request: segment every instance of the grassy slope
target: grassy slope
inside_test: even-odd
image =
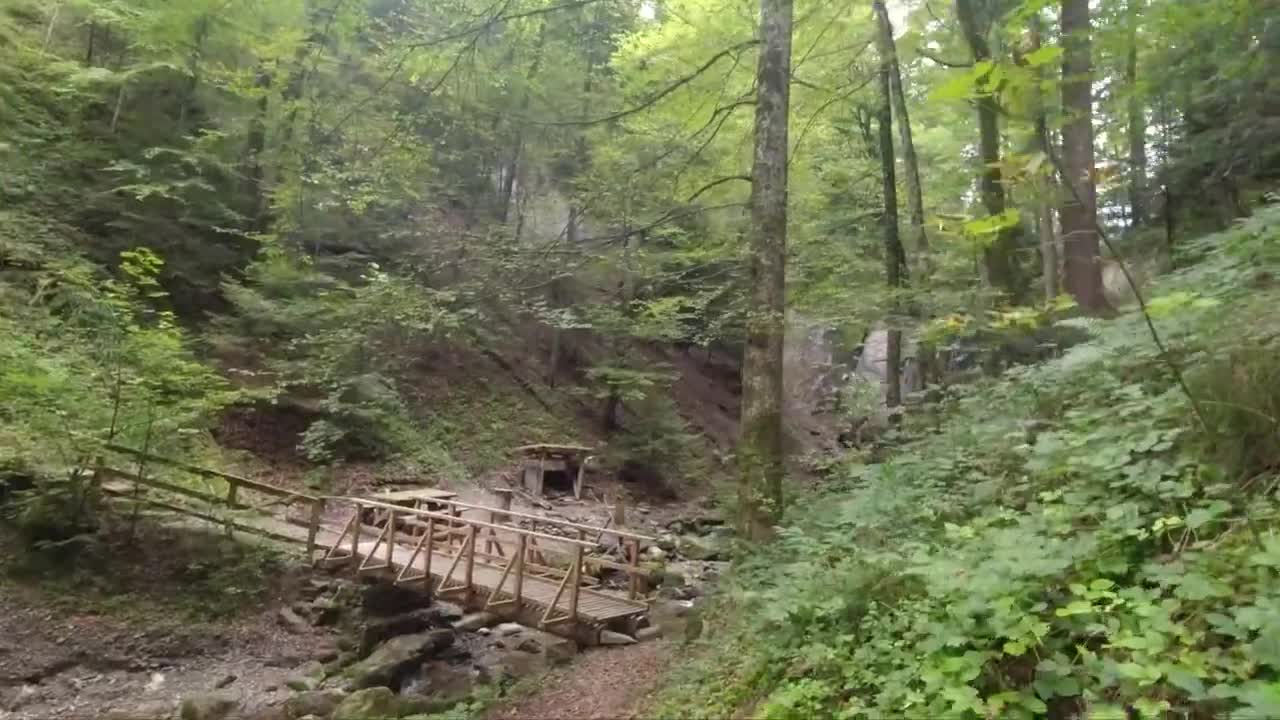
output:
[[[1205,431],[1157,355],[1137,314],[1091,325],[1097,338],[1054,361],[969,387],[943,405],[940,428],[907,427],[913,439],[882,465],[845,464],[818,497],[795,501],[789,525],[778,542],[744,559],[707,617],[704,637],[655,703],[660,716],[723,717],[746,710],[765,717],[1124,717],[1125,707],[1150,718],[1166,708],[1196,716],[1280,716],[1280,538],[1275,490],[1280,481],[1280,447],[1273,418],[1280,416],[1280,360],[1275,347],[1280,324],[1271,311],[1280,297],[1271,277],[1280,235],[1280,208],[1272,207],[1233,231],[1206,238],[1184,251],[1193,265],[1155,288],[1153,310],[1209,421]]]

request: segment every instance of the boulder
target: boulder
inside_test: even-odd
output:
[[[179,708],[179,720],[225,720],[240,708],[240,702],[236,696],[225,693],[206,693],[183,698]]]
[[[432,609],[436,611],[440,617],[451,622],[456,621],[461,618],[466,614],[464,609],[460,605],[450,602],[438,600],[433,600]]]
[[[326,690],[312,690],[298,693],[287,699],[283,704],[284,712],[291,718],[301,718],[308,715],[312,716],[329,717],[347,695],[343,691],[332,689]]]
[[[392,690],[386,687],[373,687],[357,691],[344,698],[332,712],[331,720],[391,720],[400,716],[401,704],[399,699]]]
[[[315,690],[325,678],[326,672],[324,665],[320,662],[313,660],[295,669],[294,675],[284,683],[288,688],[297,691],[306,691]]]
[[[488,678],[469,663],[451,663],[438,660],[433,660],[423,665],[419,674],[407,682],[401,689],[401,698],[410,699],[420,697],[428,699],[433,707],[426,708],[424,712],[433,712],[445,709],[470,695],[476,685],[485,682]]]
[[[687,558],[695,560],[715,560],[728,555],[729,549],[729,541],[728,536],[720,534],[710,534],[708,535],[689,535],[681,536],[677,541],[677,552]]]
[[[599,645],[628,645],[636,643],[636,639],[628,635],[614,631],[608,630],[601,630],[599,637]]]
[[[507,637],[519,634],[527,628],[517,623],[509,622],[500,624],[495,629],[496,633],[502,637]]]
[[[277,620],[286,630],[294,634],[305,634],[310,631],[311,625],[309,621],[304,618],[291,608],[285,607],[279,610],[277,614]]]
[[[356,653],[361,657],[367,656],[373,649],[387,640],[397,636],[422,632],[429,629],[448,627],[449,623],[438,608],[423,608],[407,613],[385,618],[377,618],[368,622],[362,630]]]
[[[644,554],[648,560],[656,562],[664,562],[667,558],[667,553],[664,549],[657,545],[653,545],[646,549]]]
[[[377,686],[389,686],[422,663],[424,659],[450,646],[454,640],[453,630],[433,630],[424,633],[404,635],[389,640],[372,652],[369,656],[347,668],[344,674],[354,689],[362,689]]]
[[[341,619],[343,608],[341,604],[329,598],[320,597],[309,603],[309,613],[312,619],[312,623],[317,626],[329,626],[336,625]]]
[[[486,612],[478,612],[465,615],[458,621],[453,624],[454,629],[460,631],[474,631],[491,626],[497,623],[499,619],[496,615]]]

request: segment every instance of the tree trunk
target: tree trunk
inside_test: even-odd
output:
[[[51,11],[44,39],[42,45],[42,51],[47,52],[49,48],[62,5],[62,0],[58,0],[54,5]]]
[[[892,111],[896,115],[907,194],[907,204],[911,226],[911,250],[921,256],[928,252],[928,245],[922,196],[922,187],[909,116],[892,27],[884,2],[880,0],[874,0],[873,9],[877,17],[879,49],[888,64],[889,79],[893,105]]]
[[[742,377],[741,435],[738,450],[738,481],[739,531],[746,537],[759,540],[768,538],[782,511],[783,447],[783,355],[786,305],[785,296],[787,209],[788,116],[793,9],[793,0],[760,0],[760,45],[758,66],[751,199],[749,299]]]
[[[1060,20],[1064,46],[1062,104],[1066,121],[1062,130],[1063,152],[1063,173],[1070,186],[1060,212],[1063,236],[1064,271],[1066,288],[1083,310],[1091,314],[1105,314],[1109,309],[1102,287],[1096,214],[1095,163],[1093,141],[1089,0],[1062,0]]]
[[[88,36],[85,63],[86,66],[92,66],[94,58],[96,37],[97,33],[97,27],[96,23],[90,22],[88,30]]]
[[[528,112],[531,100],[530,86],[539,73],[543,57],[547,29],[545,21],[541,26],[532,61],[526,75],[526,83],[521,100],[519,116],[515,120],[517,124],[512,141],[509,160],[504,172],[498,200],[500,221],[504,223],[508,222],[517,177],[524,146],[524,119]]]
[[[196,22],[194,29],[194,40],[191,52],[188,58],[189,81],[180,102],[179,113],[177,124],[179,135],[186,133],[186,123],[191,104],[194,102],[200,79],[199,66],[205,40],[207,38],[210,24],[208,16],[201,16]]]
[[[988,85],[988,80],[985,76],[978,81],[978,98],[976,102],[980,136],[979,141],[980,159],[982,166],[979,185],[982,203],[989,216],[1000,216],[1006,212],[1006,202],[1000,167],[1001,156],[1000,147],[999,110],[994,93],[996,89]],[[1014,304],[1021,301],[1024,293],[1016,256],[1017,229],[1005,227],[1001,229],[994,240],[983,252],[983,267],[986,281],[990,286],[1002,290]],[[986,37],[986,27],[979,22],[972,0],[956,0],[957,15],[976,64],[988,61],[993,57]]]
[[[1130,26],[1129,47],[1125,75],[1127,89],[1129,93],[1127,112],[1128,116],[1129,168],[1130,179],[1129,188],[1131,227],[1137,227],[1147,223],[1146,184],[1147,167],[1146,144],[1146,131],[1147,125],[1144,105],[1137,89],[1138,44],[1137,27],[1142,5],[1141,0],[1130,0]]]
[[[246,180],[246,191],[250,197],[249,220],[250,228],[256,232],[263,232],[266,228],[266,196],[264,184],[265,171],[263,157],[265,150],[271,78],[265,68],[259,67],[254,84],[263,94],[258,100],[255,115],[251,118],[247,139],[247,153],[245,174]]]
[[[892,37],[890,32],[886,43],[887,18],[881,25],[880,42],[881,62],[878,74],[879,78],[880,100],[878,111],[879,125],[878,150],[882,176],[884,257],[887,283],[890,294],[895,294],[902,283],[902,268],[905,263],[905,256],[899,236],[898,225],[895,155],[892,127]],[[896,318],[891,317],[887,323],[885,404],[891,408],[901,405],[901,331],[895,327]],[[889,304],[891,316],[898,311],[896,299]],[[882,4],[877,1],[877,15],[884,11]]]
[[[1058,245],[1054,226],[1053,207],[1050,201],[1050,193],[1055,184],[1051,174],[1039,189],[1036,209],[1037,227],[1041,254],[1044,297],[1046,304],[1053,302],[1059,294],[1059,260]],[[1051,154],[1050,137],[1043,95],[1040,89],[1044,79],[1040,65],[1034,69],[1036,84],[1032,94],[1032,102],[1034,117],[1034,133],[1033,148],[1048,158]],[[1029,22],[1030,51],[1035,52],[1042,47],[1042,30],[1039,14],[1033,14]]]

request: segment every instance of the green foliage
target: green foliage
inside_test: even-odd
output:
[[[1213,308],[1187,303],[1164,323],[1178,357],[1191,361],[1192,387],[1213,428],[1196,427],[1188,402],[1141,336],[1141,319],[1130,315],[1096,328],[1099,337],[1041,365],[1011,370],[1005,379],[963,388],[948,402],[941,432],[912,426],[910,414],[903,432],[918,438],[879,465],[848,464],[831,486],[795,505],[797,516],[776,542],[740,564],[697,664],[677,676],[656,711],[719,717],[754,701],[762,717],[1037,717],[1060,712],[1107,718],[1119,713],[1265,716],[1275,712],[1273,687],[1280,663],[1272,648],[1277,614],[1277,466],[1274,457],[1275,324],[1258,312],[1276,301],[1274,290],[1254,296],[1221,284],[1198,286],[1222,302]],[[1169,293],[1181,293],[1204,274],[1230,274],[1231,253],[1220,249],[1207,268],[1172,279]],[[1230,234],[1213,239],[1219,249],[1235,244]],[[1242,321],[1224,327],[1224,312]]]

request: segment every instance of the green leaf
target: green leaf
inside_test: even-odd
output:
[[[1063,47],[1052,45],[1046,45],[1030,53],[1026,54],[1023,58],[1028,65],[1032,67],[1037,67],[1056,62],[1063,54]]]

